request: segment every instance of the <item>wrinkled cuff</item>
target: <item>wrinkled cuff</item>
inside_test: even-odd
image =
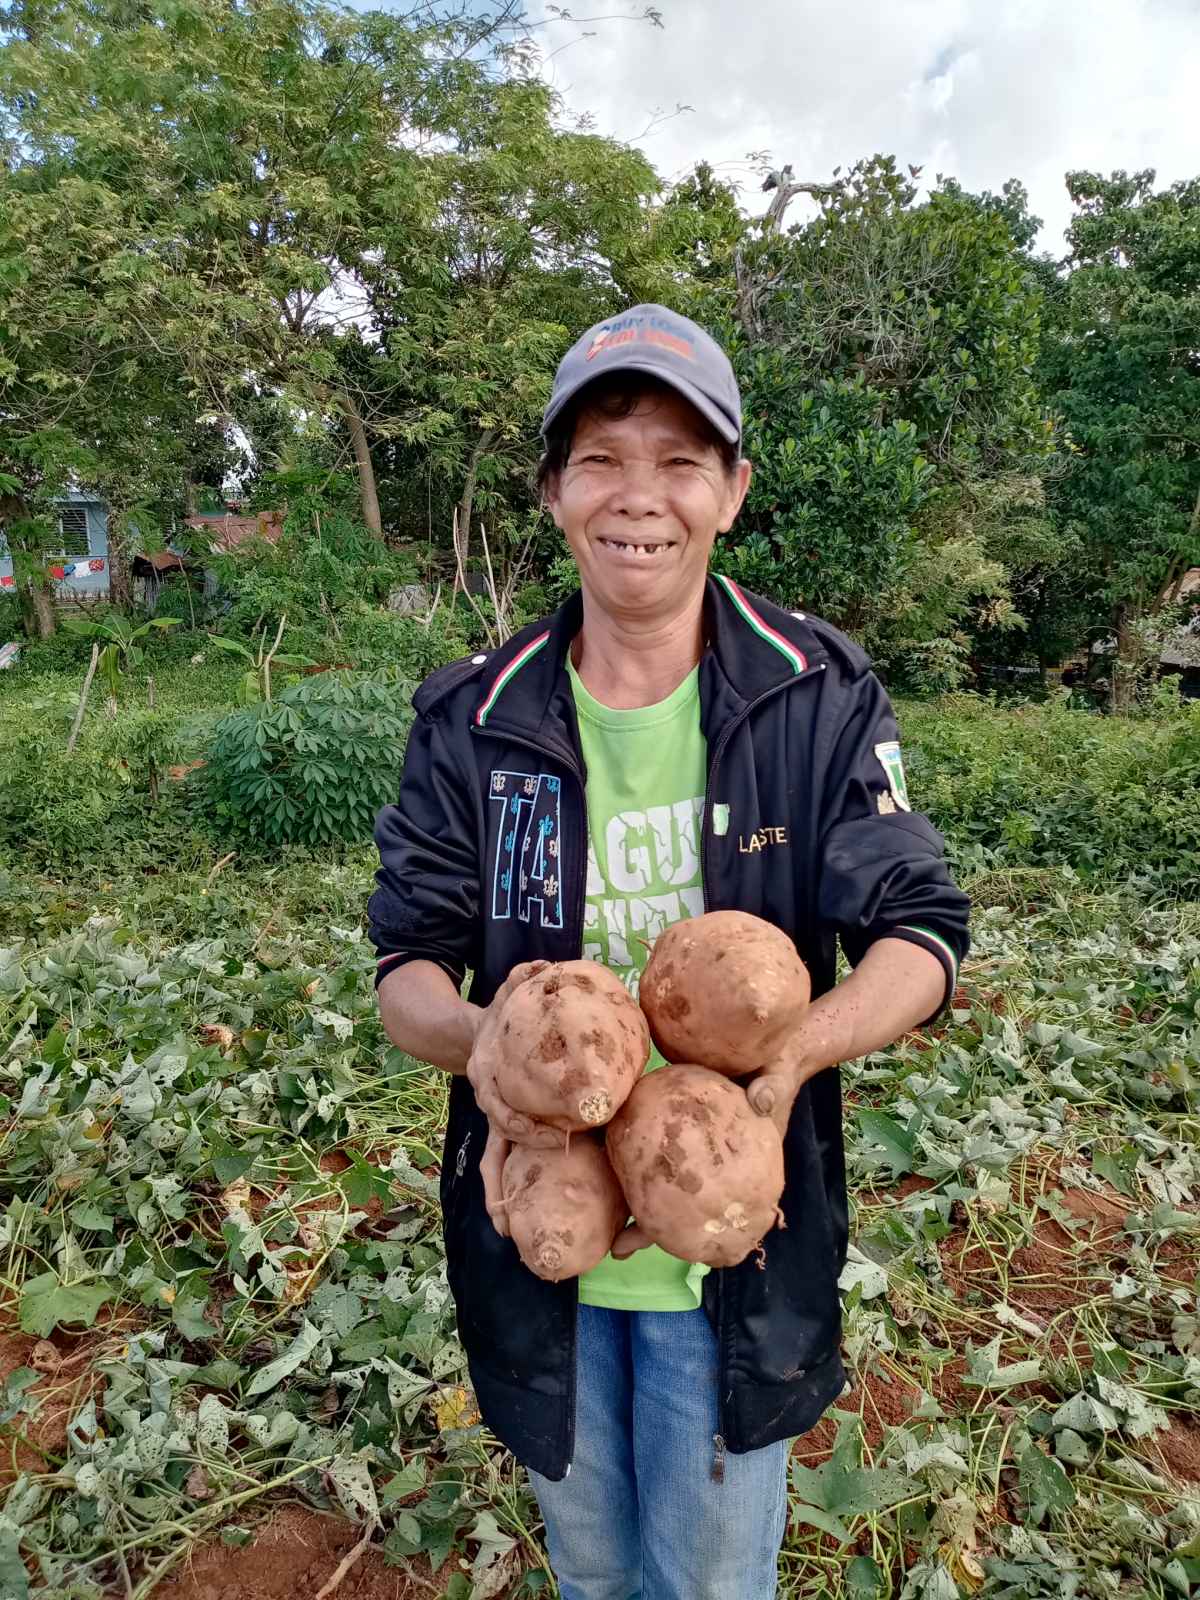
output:
[[[464,966],[457,965],[445,957],[427,949],[408,946],[379,954],[374,982],[377,989],[385,977],[397,968],[412,961],[421,960],[429,961],[445,972],[457,989],[461,989],[466,970]]]
[[[933,1014],[919,1026],[923,1027],[936,1020],[949,1005],[956,990],[959,970],[959,959],[947,939],[928,926],[920,924],[895,925],[877,937],[896,938],[913,944],[925,950],[938,959],[944,969],[946,985],[943,999]]]

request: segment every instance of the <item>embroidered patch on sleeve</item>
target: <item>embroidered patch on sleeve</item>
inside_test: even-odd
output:
[[[898,741],[887,741],[874,745],[874,753],[884,771],[891,794],[897,806],[906,812],[912,811],[907,792],[906,780]]]

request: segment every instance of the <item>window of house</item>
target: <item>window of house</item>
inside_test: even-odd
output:
[[[61,509],[59,516],[61,539],[61,554],[65,556],[86,556],[89,552],[89,541],[86,509],[80,507],[66,507]]]

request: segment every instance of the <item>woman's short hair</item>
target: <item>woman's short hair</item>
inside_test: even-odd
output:
[[[640,401],[648,395],[676,393],[673,389],[652,376],[624,370],[591,382],[555,419],[545,437],[543,454],[538,464],[535,483],[539,493],[543,493],[549,480],[561,474],[567,464],[580,417],[588,412],[613,420],[622,419],[632,414]],[[697,428],[719,455],[726,474],[733,474],[739,459],[738,446],[722,437],[706,418],[696,412]]]

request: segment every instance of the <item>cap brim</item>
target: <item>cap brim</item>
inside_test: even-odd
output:
[[[574,385],[555,397],[543,416],[540,432],[543,436],[567,405],[590,385],[619,372],[643,372],[677,392],[697,409],[729,444],[740,444],[741,428],[733,423],[725,412],[695,386],[682,377],[667,373],[655,365],[635,360],[621,360],[608,363],[602,372],[589,373]]]

